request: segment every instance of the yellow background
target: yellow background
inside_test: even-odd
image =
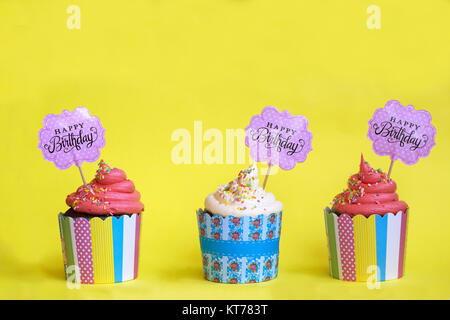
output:
[[[444,0],[422,1],[265,1],[261,0],[147,1],[14,1],[2,0],[0,4],[0,132],[1,136],[0,227],[0,298],[112,299],[119,298],[179,299],[183,298],[248,299],[358,298],[379,299],[416,298],[450,299],[449,272],[449,148],[450,2]],[[209,192],[232,179],[244,165],[174,165],[170,156],[174,143],[170,138],[174,129],[185,128],[193,132],[193,120],[202,120],[204,129],[245,128],[253,114],[259,113],[266,104],[307,116],[313,136],[313,149],[305,163],[299,164],[292,170],[280,172],[269,179],[268,187],[284,204],[279,276],[276,280],[257,285],[219,285],[203,280],[195,212]],[[64,280],[57,214],[66,209],[65,197],[82,183],[76,167],[61,171],[43,159],[38,143],[37,134],[46,113],[56,113],[82,105],[89,108],[92,114],[99,116],[106,131],[106,144],[101,156],[113,166],[123,168],[135,183],[146,206],[143,228],[139,277],[137,281],[113,285],[82,286],[80,290],[69,290]],[[367,138],[368,122],[374,111],[391,98],[429,110],[437,130],[436,145],[429,156],[413,166],[395,163],[393,173],[401,200],[407,201],[411,208],[405,278],[382,283],[380,290],[369,290],[364,283],[347,283],[329,278],[326,238],[322,210],[345,185],[348,176],[357,171],[361,151],[374,167],[388,170],[389,158],[375,155]],[[66,9],[71,3],[81,7],[81,30],[68,30]],[[366,8],[373,3],[381,8],[381,30],[368,30]],[[96,169],[96,163],[84,163],[83,169],[87,179],[91,179]]]

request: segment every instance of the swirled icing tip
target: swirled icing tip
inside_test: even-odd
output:
[[[256,165],[256,162],[253,162],[252,166],[244,170],[241,170],[238,175],[238,180],[239,184],[250,187],[255,187],[259,186],[258,171],[258,169]]]
[[[363,153],[361,153],[361,157],[360,168],[360,173],[365,163],[368,163],[366,162],[365,161],[363,155]]]
[[[237,178],[231,181],[227,184],[220,186],[217,191],[220,197],[225,205],[229,205],[231,203],[240,203],[244,204],[245,200],[252,199],[257,199],[255,194],[259,186],[258,169],[255,162],[248,168],[240,171]],[[238,207],[238,210],[244,210],[248,208],[244,207]]]
[[[109,174],[111,172],[111,168],[102,158],[98,164],[99,167],[97,171],[96,172],[96,178],[97,180],[101,180],[104,179],[105,174]]]
[[[386,174],[379,168],[377,170],[373,169],[371,165],[366,161],[365,161],[363,156],[361,153],[361,159],[359,176],[361,181],[364,181],[368,183],[374,183],[386,181],[386,182],[390,182],[391,180],[392,179],[388,179]]]

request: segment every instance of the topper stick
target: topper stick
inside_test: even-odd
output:
[[[388,173],[388,179],[390,179],[390,177],[392,170],[394,162],[392,159],[391,161]]]
[[[86,185],[86,183],[84,175],[82,171],[81,166],[77,160],[77,156],[72,150],[72,157],[75,164],[78,168],[82,179],[83,181],[83,185]]]
[[[273,165],[271,163],[270,165],[269,163],[268,168],[266,172],[266,174],[263,184],[263,188],[264,190],[267,183],[268,178],[270,173],[270,170]]]
[[[86,185],[86,183],[84,175],[82,171],[81,166],[77,166],[79,170],[81,177],[83,181],[83,185]]]

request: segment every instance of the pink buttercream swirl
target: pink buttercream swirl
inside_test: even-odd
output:
[[[140,193],[136,190],[133,182],[128,180],[124,171],[116,168],[112,168],[101,159],[95,178],[89,183],[78,188],[77,191],[67,196],[66,203],[70,206],[77,212],[95,215],[133,214],[143,212],[144,206],[140,201]]]
[[[375,170],[367,163],[361,154],[360,172],[351,176],[348,181],[348,188],[343,192],[337,195],[332,202],[332,210],[338,213],[353,215],[361,214],[367,216],[374,214],[378,214],[383,215],[387,213],[395,213],[406,210],[409,206],[404,202],[399,200],[398,195],[395,193],[396,189],[396,184],[392,179],[388,179],[386,174],[379,169]]]

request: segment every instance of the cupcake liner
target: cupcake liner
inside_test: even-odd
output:
[[[279,242],[281,227],[282,212],[274,213],[267,216],[261,214],[256,217],[246,216],[242,217],[213,215],[199,209],[197,215],[204,273],[206,280],[223,283],[253,283],[271,280],[277,276],[278,270]]]
[[[86,284],[113,283],[136,279],[138,271],[139,245],[141,218],[141,214],[115,216],[86,218],[82,217],[72,218],[60,213],[58,217],[60,229],[66,279],[75,271],[76,282]]]
[[[407,217],[408,209],[404,212],[400,211],[395,214],[389,213],[382,216],[377,214],[366,217],[362,215],[351,216],[346,214],[336,214],[327,207],[324,212],[329,254],[330,275],[334,278],[349,281],[366,281],[370,278],[379,281],[391,280],[401,278],[404,273],[404,265],[407,223]]]

